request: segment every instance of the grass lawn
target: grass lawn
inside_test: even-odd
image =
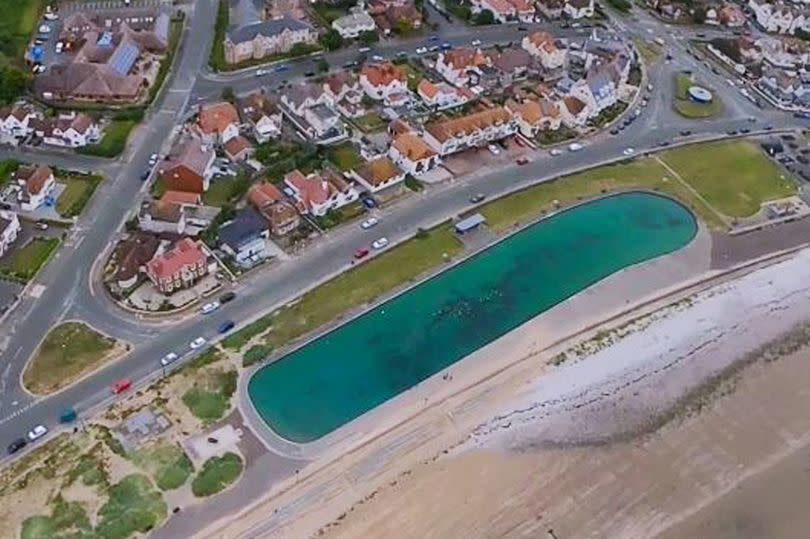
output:
[[[68,218],[80,215],[101,181],[101,177],[97,176],[69,176],[61,178],[59,181],[66,184],[66,188],[59,197],[56,208],[58,213],[63,217]]]
[[[722,103],[717,93],[713,91],[698,81],[692,81],[689,76],[679,72],[675,77],[676,91],[673,105],[676,111],[682,116],[692,119],[710,118],[718,114],[722,109]],[[712,91],[713,97],[711,103],[699,103],[691,100],[688,95],[688,91],[689,87],[696,84]]]
[[[0,162],[0,187],[3,187],[10,180],[11,174],[17,170],[19,166],[19,162],[12,160],[4,160]]]
[[[329,25],[336,19],[348,14],[348,10],[344,8],[323,2],[318,2],[311,5],[312,7],[317,14]]]
[[[55,238],[35,238],[21,248],[14,250],[0,262],[0,275],[16,280],[23,281],[27,281],[35,277],[41,267],[45,264],[59,244],[59,240]]]
[[[359,128],[361,130],[366,133],[374,132],[382,130],[386,127],[385,121],[377,113],[371,112],[353,120]]]
[[[639,38],[633,40],[635,45],[645,64],[649,66],[654,63],[660,58],[661,50],[659,46],[654,43],[648,42]]]
[[[338,167],[339,170],[346,171],[358,167],[363,164],[364,161],[355,147],[349,141],[336,146],[330,147],[327,151],[327,158]]]
[[[183,394],[182,400],[194,416],[207,425],[212,423],[222,418],[228,410],[230,405],[230,400],[236,389],[237,372],[233,370],[227,371],[216,370],[208,372],[200,373],[193,386]]]
[[[167,507],[160,492],[154,489],[152,483],[146,476],[139,474],[133,474],[127,476],[108,490],[108,500],[100,509],[98,513],[99,521],[95,531],[97,536],[107,539],[125,539],[138,532],[145,533],[154,528],[167,517]]]
[[[193,480],[191,486],[193,494],[198,497],[203,497],[212,495],[222,491],[236,480],[242,472],[243,466],[242,460],[238,455],[229,452],[221,457],[214,457],[205,462],[199,473]]]
[[[42,515],[30,517],[23,522],[20,539],[48,539],[68,537],[85,537],[84,533],[90,532],[92,528],[90,521],[84,508],[81,503],[65,501],[60,495],[51,504],[51,512],[49,516]]]
[[[329,229],[346,222],[353,220],[366,213],[365,206],[359,201],[342,207],[336,210],[329,210],[324,216],[315,218],[318,226],[324,229]]]
[[[238,175],[234,177],[229,176],[217,178],[211,182],[208,190],[203,195],[203,200],[206,205],[221,207],[237,200],[245,194],[250,184],[249,178],[245,175]]]
[[[124,151],[130,133],[137,124],[135,120],[113,120],[105,127],[102,139],[96,144],[79,148],[77,151],[82,154],[109,158],[116,157]]]
[[[115,340],[104,336],[80,322],[67,322],[52,328],[43,341],[32,360],[27,366],[23,375],[23,383],[28,390],[38,394],[48,394],[68,385],[83,375],[102,365],[115,345]]]
[[[414,281],[426,272],[436,268],[462,251],[462,246],[449,225],[443,225],[428,232],[425,238],[414,238],[375,258],[370,260],[303,295],[298,302],[260,319],[224,340],[223,347],[239,350],[253,337],[267,332],[263,339],[265,345],[278,348],[328,323],[339,319],[347,312],[374,300],[402,285]]]
[[[166,189],[166,185],[164,179],[159,175],[155,175],[154,178],[155,178],[150,188],[150,192],[152,196],[159,199],[165,193]]]
[[[424,77],[424,74],[419,70],[409,63],[404,63],[397,66],[406,71],[408,78],[408,90],[415,92],[419,84]]]
[[[762,202],[797,194],[797,186],[793,180],[764,154],[755,143],[740,140],[740,141],[713,143],[696,146],[688,146],[668,151],[662,155],[662,159],[682,176],[707,202],[724,215],[734,218],[748,217],[759,211]]]
[[[189,458],[179,445],[169,443],[164,441],[147,448],[140,449],[133,453],[131,457],[134,462],[151,476],[158,488],[165,491],[179,488],[184,484],[193,471],[193,466]]]

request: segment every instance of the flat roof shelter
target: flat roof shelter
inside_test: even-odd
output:
[[[476,229],[482,224],[484,224],[486,221],[485,217],[480,213],[476,213],[476,214],[459,221],[454,225],[456,233],[460,235],[467,233]]]

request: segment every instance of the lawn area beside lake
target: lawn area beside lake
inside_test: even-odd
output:
[[[48,260],[53,252],[59,244],[59,240],[55,238],[34,238],[24,246],[20,248],[14,248],[11,253],[5,256],[0,262],[0,275],[19,281],[25,282],[35,277],[39,270]]]
[[[66,187],[59,197],[56,207],[58,213],[65,218],[69,218],[80,215],[86,205],[89,201],[102,180],[101,176],[69,176],[59,178],[59,182],[66,184]]]
[[[237,375],[236,370],[227,370],[216,369],[196,374],[193,386],[183,394],[182,400],[192,414],[206,425],[210,424],[222,418],[230,407],[230,400],[236,389]]]
[[[31,392],[41,395],[50,394],[69,385],[81,377],[100,367],[119,350],[116,340],[103,335],[81,322],[65,322],[51,329],[23,373],[23,385]]]

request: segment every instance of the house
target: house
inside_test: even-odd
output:
[[[39,117],[34,109],[24,104],[18,104],[0,108],[0,135],[10,136],[16,138],[24,138],[33,132],[33,128],[31,124]]]
[[[350,9],[348,14],[333,20],[331,26],[335,30],[345,39],[353,39],[359,37],[362,33],[376,30],[376,24],[374,20],[368,13],[357,7]]]
[[[317,43],[317,32],[313,27],[304,21],[287,16],[275,19],[255,22],[237,27],[227,32],[225,39],[225,61],[231,64],[237,64],[248,60],[264,58],[268,56],[290,52],[295,45],[313,45]]]
[[[495,20],[500,23],[505,23],[511,20],[519,20],[525,22],[533,22],[535,15],[535,8],[533,2],[528,0],[472,0],[473,11],[477,13],[486,10],[492,12]]]
[[[456,87],[444,82],[434,83],[425,78],[419,82],[417,89],[417,93],[426,105],[436,110],[444,110],[464,105],[472,99],[474,95],[469,89]]]
[[[562,0],[536,0],[536,6],[538,10],[546,19],[553,20],[558,19],[562,17],[564,1]]]
[[[573,19],[589,18],[594,16],[595,11],[594,4],[594,0],[565,0],[563,8],[563,12],[568,18]]]
[[[160,244],[158,237],[153,234],[141,232],[133,232],[127,238],[119,243],[116,247],[111,258],[115,268],[112,279],[121,290],[128,290],[137,284],[140,274],[145,271],[146,264],[155,256]]]
[[[184,234],[186,226],[185,215],[183,211],[183,206],[169,201],[158,200],[143,202],[137,216],[139,229],[148,232],[152,232],[158,234],[168,233],[173,234]]]
[[[19,219],[16,213],[8,211],[0,210],[0,257],[4,256],[9,250],[12,244],[16,239],[21,229]]]
[[[351,71],[341,71],[330,74],[326,79],[324,83],[324,93],[330,98],[332,103],[337,103],[346,98],[351,102],[355,101],[359,103],[362,98],[360,91],[360,86],[356,76]]]
[[[521,44],[523,49],[533,56],[537,57],[544,68],[548,70],[553,70],[561,68],[565,63],[567,50],[562,42],[549,33],[543,31],[539,31],[524,37]]]
[[[375,3],[371,3],[370,7],[373,11],[373,18],[377,26],[383,33],[386,37],[394,31],[399,31],[402,29],[409,29],[418,30],[422,27],[423,21],[423,13],[411,2],[403,2],[395,1],[393,2],[375,2],[378,7],[381,3],[386,3],[393,4],[382,11],[377,10],[372,7]]]
[[[284,179],[285,184],[293,191],[294,197],[300,206],[301,211],[317,217],[325,215],[328,211],[337,209],[359,199],[359,194],[354,186],[337,173],[330,171],[326,171],[321,174],[313,173],[306,177],[299,170],[294,170],[286,175]]]
[[[305,109],[303,118],[308,126],[306,130],[308,136],[313,139],[320,139],[324,141],[335,141],[345,137],[345,126],[340,116],[334,109],[327,105],[323,104],[319,104],[312,107]]]
[[[747,19],[744,13],[737,5],[731,4],[726,4],[719,10],[718,17],[719,24],[732,28],[738,28],[743,26],[747,23]]]
[[[408,80],[407,73],[402,69],[389,62],[365,64],[362,68],[360,75],[360,86],[369,97],[376,100],[381,100],[386,99],[395,94],[407,92],[407,84]]]
[[[252,267],[268,257],[267,242],[269,235],[268,224],[264,217],[253,208],[248,207],[240,210],[236,213],[234,219],[222,225],[219,230],[219,243],[221,250],[230,255],[240,267]]]
[[[498,72],[498,78],[501,86],[507,86],[526,78],[530,70],[533,66],[533,58],[530,53],[523,49],[513,48],[490,54],[489,59],[490,66]]]
[[[199,140],[189,139],[175,148],[166,160],[161,162],[158,166],[158,171],[169,190],[183,191],[202,194],[208,189],[210,180],[214,172],[213,164],[216,156],[214,150],[203,147]]]
[[[34,211],[44,205],[47,199],[52,195],[56,185],[53,173],[50,167],[43,165],[38,166],[22,166],[15,172],[15,178],[21,188],[18,194],[18,201],[23,211]]]
[[[470,81],[470,71],[480,73],[482,67],[488,65],[488,58],[479,49],[461,48],[450,51],[440,53],[436,61],[435,68],[438,73],[449,82],[457,86],[469,85]]]
[[[763,91],[769,95],[782,106],[788,106],[792,104],[798,91],[802,87],[801,82],[796,73],[797,72],[771,68],[766,68],[757,82],[757,86]]]
[[[41,139],[44,144],[72,148],[77,148],[98,142],[101,137],[101,129],[98,123],[85,113],[73,113],[63,114],[55,118],[36,119],[32,120],[32,127],[35,135]]]
[[[263,183],[252,186],[248,193],[248,202],[269,221],[270,231],[274,236],[283,236],[295,230],[300,225],[300,215],[293,205],[289,203],[279,189],[271,183]]]
[[[239,115],[235,106],[227,101],[223,101],[201,106],[195,126],[195,131],[202,141],[209,146],[217,143],[224,144],[239,134]]]
[[[208,273],[208,255],[201,243],[188,238],[182,238],[170,250],[151,259],[146,265],[146,274],[160,292],[167,294],[191,286]]]
[[[418,176],[430,170],[439,164],[440,159],[436,151],[432,148],[420,137],[414,133],[404,133],[395,137],[389,149],[388,155],[398,166],[407,173],[414,176]]]
[[[514,134],[517,130],[517,123],[507,109],[500,107],[495,107],[457,118],[433,121],[425,124],[425,141],[443,156],[469,148],[484,145],[488,143]]]
[[[252,157],[255,152],[254,146],[244,137],[238,134],[236,137],[231,138],[224,144],[223,148],[226,155],[231,161],[244,161]]]
[[[298,116],[303,116],[305,110],[320,104],[333,105],[333,100],[332,95],[324,89],[324,86],[313,82],[304,82],[299,84],[294,85],[287,89],[281,97],[281,102],[285,106],[294,114]]]
[[[748,6],[753,12],[756,23],[767,32],[783,34],[794,34],[798,28],[807,32],[810,28],[810,19],[801,11],[792,5],[788,5],[780,2],[774,3],[767,2],[763,0],[748,0]]]
[[[562,104],[560,108],[561,118],[562,124],[570,128],[581,127],[585,125],[593,113],[593,109],[585,102],[574,96],[568,96],[562,99]]]
[[[513,101],[507,101],[505,107],[513,116],[516,119],[520,133],[527,138],[533,139],[542,131],[556,130],[560,128],[562,120],[561,106],[544,97],[536,100],[527,99],[520,103]]]
[[[276,138],[281,135],[282,123],[282,114],[276,105],[268,96],[261,92],[255,92],[245,97],[238,100],[237,104],[239,116],[243,125],[250,129],[251,135],[260,143],[266,142],[272,138]]]
[[[354,170],[352,174],[355,179],[362,185],[372,193],[376,193],[394,186],[403,182],[405,178],[405,173],[400,170],[391,158],[385,156],[366,163]]]

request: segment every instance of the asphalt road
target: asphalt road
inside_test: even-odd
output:
[[[803,123],[773,109],[760,111],[701,64],[693,66],[693,60],[685,54],[684,33],[661,32],[660,22],[641,17],[631,24],[623,20],[627,32],[641,36],[651,35],[649,30],[663,34],[676,60],[658,65],[649,74],[655,86],[650,103],[630,129],[617,138],[602,134],[589,141],[585,150],[553,158],[546,155],[526,165],[457,180],[416,195],[380,215],[380,224],[369,232],[350,226],[328,234],[303,254],[249,278],[238,290],[239,297],[207,318],[196,316],[178,323],[156,323],[138,319],[118,309],[89,283],[92,265],[110,245],[145,186],[138,178],[152,153],[168,150],[172,129],[181,124],[184,114],[201,98],[217,98],[226,85],[240,93],[281,82],[281,73],[256,78],[254,70],[224,76],[207,73],[207,60],[213,34],[215,0],[198,0],[193,10],[167,88],[133,138],[123,159],[112,161],[62,154],[31,152],[0,152],[0,158],[5,156],[82,170],[102,170],[109,179],[99,190],[63,248],[35,281],[45,287],[39,299],[26,298],[0,329],[0,444],[12,440],[37,423],[53,425],[61,410],[72,405],[81,412],[110,399],[110,385],[122,378],[140,380],[159,373],[159,359],[169,351],[184,352],[193,338],[200,335],[213,338],[219,323],[229,318],[242,325],[299,295],[302,291],[350,267],[352,252],[383,235],[394,243],[407,238],[419,227],[429,227],[468,208],[468,198],[478,192],[494,197],[519,188],[618,158],[625,147],[634,147],[636,151],[656,147],[661,140],[675,140],[680,129],[691,128],[695,139],[704,136],[721,137],[727,130],[769,124],[780,127],[798,127]],[[78,318],[134,345],[128,356],[85,380],[47,399],[34,399],[21,388],[19,380],[23,367],[48,329],[62,319]],[[680,68],[692,68],[721,92],[726,106],[720,119],[696,122],[678,117],[671,109],[671,76]],[[524,35],[514,26],[468,29],[450,25],[438,42],[468,43],[474,36],[486,43],[517,41]],[[394,55],[398,50],[411,50],[430,42],[423,39],[378,44],[370,54]],[[299,78],[313,67],[311,60],[289,61],[290,69],[282,75],[288,79]],[[354,59],[358,51],[344,50],[326,55],[331,65],[336,66]],[[759,118],[757,125],[746,122],[748,115]]]

